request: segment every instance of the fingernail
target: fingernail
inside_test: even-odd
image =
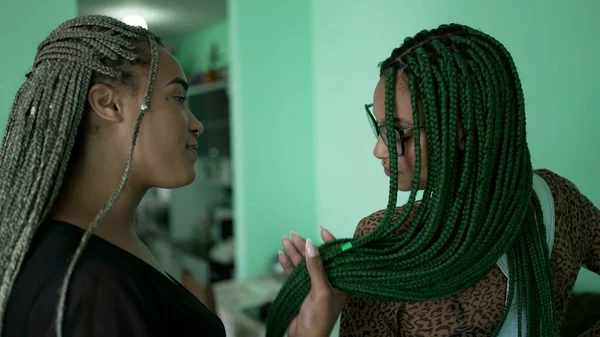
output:
[[[291,231],[289,233],[292,238],[296,235],[296,236],[299,234],[295,233],[297,232]]]
[[[326,231],[328,233],[330,233],[328,229],[327,230],[324,226],[320,226],[321,230]]]
[[[283,251],[279,250],[278,251],[278,255],[281,255],[279,256],[284,255]]]
[[[285,240],[289,240],[289,238],[284,234],[282,234],[282,239]]]
[[[307,255],[311,258],[315,257],[318,253],[317,249],[314,245],[311,239],[307,239],[306,242],[306,247]]]

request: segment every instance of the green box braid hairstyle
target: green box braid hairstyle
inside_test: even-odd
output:
[[[533,173],[526,138],[525,109],[521,83],[512,57],[502,44],[490,36],[464,25],[450,24],[407,38],[380,66],[380,76],[386,77],[385,115],[389,139],[395,139],[393,115],[397,76],[404,76],[408,79],[416,133],[415,139],[420,139],[419,102],[426,120],[428,153],[427,182],[421,203],[407,231],[398,236],[390,236],[406,222],[414,206],[419,185],[421,156],[420,142],[415,140],[416,160],[412,190],[404,212],[395,217],[398,173],[397,160],[390,160],[389,202],[384,218],[374,231],[364,237],[338,240],[324,244],[319,250],[330,281],[334,287],[354,295],[382,301],[402,302],[436,300],[457,294],[473,286],[492,270],[501,256],[507,253],[511,283],[505,308],[510,308],[516,291],[519,295],[518,300],[519,335],[524,316],[527,322],[527,336],[551,337],[558,334],[558,326],[554,307],[552,274],[540,202],[533,191]],[[303,261],[294,271],[281,290],[270,310],[267,328],[267,337],[282,336],[310,290],[310,279]],[[457,148],[459,123],[464,127],[465,149],[461,154]],[[397,157],[396,146],[388,147],[390,158]],[[500,320],[505,321],[508,309]],[[493,336],[499,333],[500,324]]]
[[[131,147],[123,176],[117,190],[97,215],[82,238],[79,246],[70,262],[61,290],[57,313],[57,336],[62,336],[62,321],[69,281],[76,264],[96,226],[117,200],[125,185],[131,168],[134,148],[142,119],[148,110],[158,63],[158,48],[161,44],[160,39],[143,28],[129,26],[115,19],[103,16],[83,16],[65,22],[55,29],[38,47],[32,70],[16,95],[0,152],[0,243],[1,247],[0,286],[0,331],[2,331],[5,310],[10,293],[34,234],[49,213],[60,191],[72,152],[82,133],[84,113],[87,107],[88,88],[97,83],[119,84],[128,87],[133,87],[132,75],[135,67],[143,67],[149,72],[145,98],[135,124]]]

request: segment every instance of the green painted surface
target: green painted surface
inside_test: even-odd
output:
[[[25,80],[25,74],[31,69],[38,44],[55,28],[61,23],[75,16],[77,12],[77,2],[73,0],[55,0],[50,2],[38,0],[31,0],[11,1],[5,0],[0,3],[0,38],[5,48],[2,54],[2,62],[0,66],[2,77],[0,84],[0,136],[4,135],[6,124],[16,92]]]
[[[315,162],[313,126],[314,118],[313,111],[312,54],[310,1],[284,2],[275,0],[255,1],[251,2],[233,0],[228,3],[231,35],[231,87],[233,128],[235,205],[237,277],[243,279],[268,273],[279,249],[282,235],[292,230],[304,235],[310,235],[317,224],[315,197],[316,190],[314,166]]]

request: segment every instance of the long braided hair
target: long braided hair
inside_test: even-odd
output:
[[[57,335],[62,337],[62,322],[68,285],[75,266],[96,226],[114,204],[125,186],[131,167],[134,148],[142,119],[148,110],[158,65],[158,49],[161,44],[160,39],[143,28],[129,26],[117,20],[103,16],[83,16],[65,22],[55,29],[38,47],[32,70],[16,95],[0,152],[0,243],[2,256],[0,270],[0,332],[3,325],[4,314],[10,293],[34,234],[49,213],[60,191],[70,158],[83,127],[82,119],[87,108],[87,97],[89,88],[96,83],[118,84],[130,87],[134,85],[133,72],[135,67],[143,67],[148,70],[148,80],[145,97],[135,124],[128,160],[118,189],[99,212],[83,236],[79,246],[70,262],[60,293],[60,297],[57,309]]]
[[[407,38],[380,66],[380,75],[386,78],[385,113],[388,139],[395,139],[393,116],[396,84],[399,74],[408,79],[416,133],[415,140],[416,162],[412,190],[404,212],[395,218],[398,173],[397,160],[390,160],[389,200],[384,219],[376,229],[364,237],[338,240],[323,245],[319,250],[329,279],[334,287],[354,295],[382,301],[396,301],[400,302],[437,300],[457,294],[474,285],[489,273],[503,254],[507,253],[511,284],[501,323],[505,320],[516,290],[518,297],[518,323],[520,335],[524,316],[527,322],[527,336],[551,337],[558,333],[552,287],[552,275],[540,203],[533,190],[533,175],[526,135],[524,100],[520,80],[512,57],[502,44],[492,37],[467,26],[451,24]],[[275,337],[282,336],[310,289],[310,280],[303,261],[288,279],[271,308],[266,336]],[[428,164],[427,169],[427,184],[419,207],[407,231],[399,236],[389,236],[407,221],[414,205],[419,185],[421,160],[419,110],[421,102],[427,129]],[[457,148],[458,123],[464,127],[465,149],[461,155]],[[389,146],[390,159],[397,157],[396,146]],[[500,324],[493,335],[499,333]]]

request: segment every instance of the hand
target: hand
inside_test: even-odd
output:
[[[283,268],[287,276],[289,276],[301,261],[305,259],[306,245],[306,240],[294,232],[290,232],[292,237],[291,241],[287,236],[283,235],[283,239],[282,244],[286,253],[279,251],[279,262]],[[321,226],[320,236],[325,243],[333,241],[336,239],[328,230]],[[344,304],[348,297],[348,294],[340,290],[334,289],[334,293],[337,299]]]
[[[303,250],[305,253],[306,265],[311,281],[311,289],[308,295],[303,302],[300,308],[299,313],[291,322],[288,328],[287,335],[291,337],[327,337],[330,335],[334,325],[341,312],[348,297],[346,293],[334,289],[328,279],[318,251],[310,239],[307,239]]]
[[[300,262],[304,259],[306,242],[303,238],[294,232],[290,232],[292,237],[291,241],[287,236],[283,235],[283,239],[282,244],[286,254],[280,251],[279,254],[279,262],[288,277]],[[321,226],[321,230],[320,234],[322,239],[325,243],[335,240],[335,238],[328,230]]]

